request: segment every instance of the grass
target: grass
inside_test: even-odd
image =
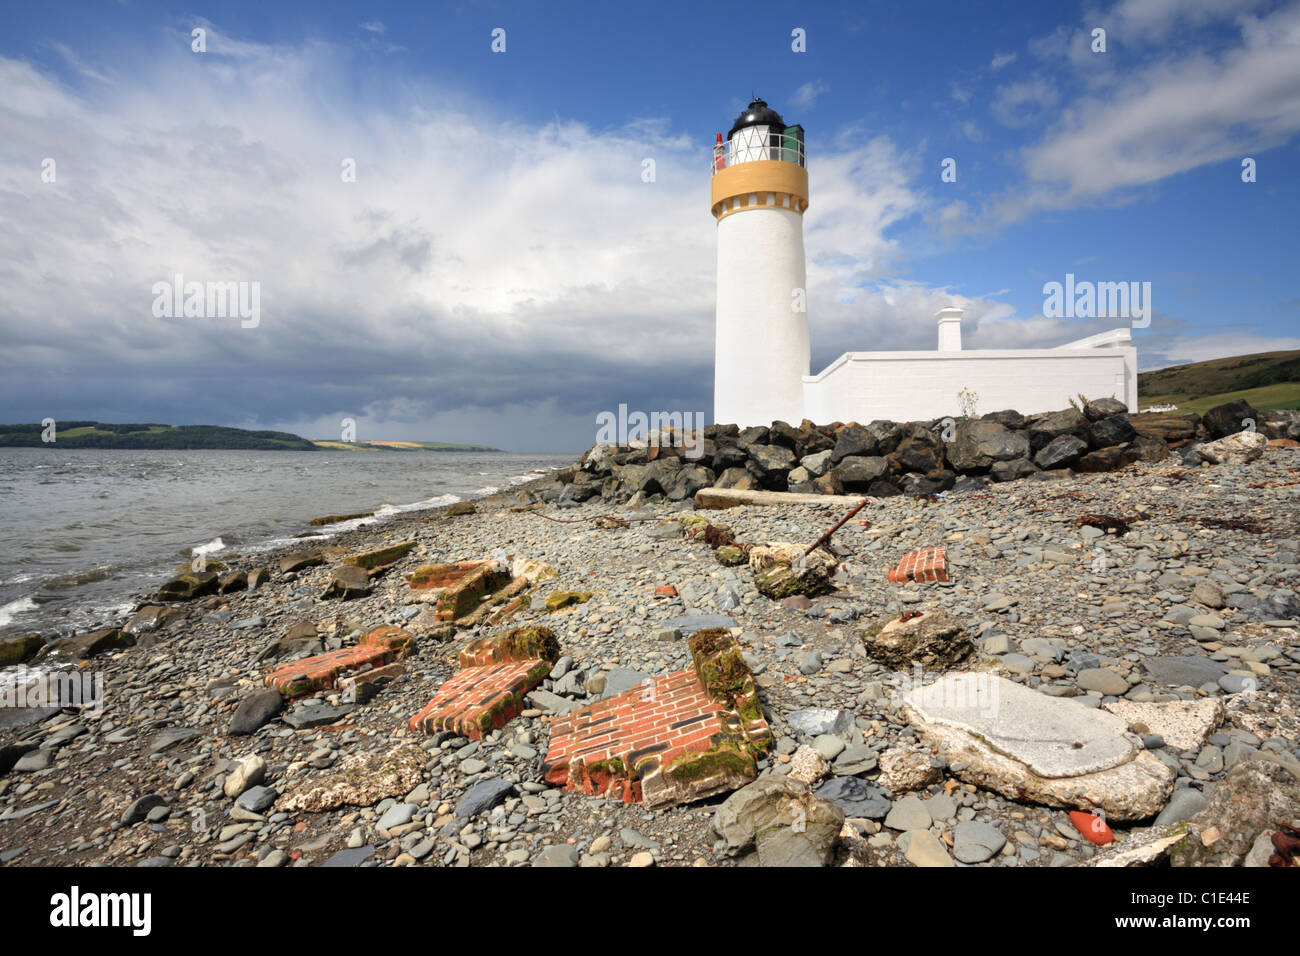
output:
[[[1216,406],[1239,399],[1245,399],[1256,409],[1262,411],[1285,408],[1300,408],[1300,382],[1291,382],[1246,389],[1194,396],[1176,393],[1151,395],[1140,392],[1140,407],[1145,408],[1152,405],[1171,404],[1177,405],[1179,412],[1193,412],[1201,414]]]

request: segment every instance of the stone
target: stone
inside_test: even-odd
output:
[[[370,577],[364,567],[349,565],[344,565],[336,570],[321,596],[324,600],[334,598],[346,600],[364,597],[371,593]]]
[[[1177,687],[1182,686],[1199,687],[1207,683],[1214,683],[1226,673],[1226,668],[1206,657],[1188,656],[1157,656],[1144,658],[1140,664],[1153,682],[1161,685]]]
[[[396,827],[402,826],[410,822],[419,808],[415,803],[397,803],[383,813],[376,825],[377,830],[390,831]]]
[[[1124,821],[1153,816],[1164,805],[1173,787],[1174,771],[1149,752],[1127,730],[1126,722],[1107,712],[1086,708],[989,674],[955,673],[905,695],[903,712],[927,744],[936,749],[959,778],[1012,799],[1105,812],[1108,819]]]
[[[792,711],[786,717],[786,723],[792,732],[812,736],[831,733],[843,735],[855,729],[855,718],[852,711],[844,709],[810,709]]]
[[[269,787],[258,785],[245,790],[236,800],[236,806],[255,814],[261,814],[273,804],[278,795],[277,791]]]
[[[477,783],[460,798],[455,807],[455,817],[462,819],[470,819],[502,802],[514,788],[513,783],[499,778],[491,778]]]
[[[579,852],[576,847],[563,844],[547,846],[541,850],[531,863],[533,867],[577,867],[579,860]]]
[[[34,633],[23,634],[0,637],[0,666],[19,664],[31,659],[44,645],[44,640],[41,635]]]
[[[283,722],[296,730],[312,729],[333,724],[352,711],[352,707],[337,707],[326,704],[311,704],[296,709],[283,717]]]
[[[1241,433],[1247,421],[1257,424],[1262,420],[1259,412],[1243,398],[1211,408],[1203,415],[1201,421],[1211,438],[1218,439]]]
[[[284,699],[278,690],[272,688],[258,691],[241,700],[232,717],[228,730],[230,736],[250,735],[280,714],[284,706]]]
[[[800,746],[793,755],[790,762],[788,776],[792,779],[811,785],[815,784],[829,774],[830,768],[825,757],[812,747]]]
[[[404,743],[388,752],[347,754],[326,774],[321,782],[295,793],[282,795],[275,805],[280,812],[320,812],[346,805],[368,807],[387,797],[397,797],[407,793],[422,780],[427,759],[426,752],[414,744]]]
[[[959,862],[973,864],[985,862],[1001,852],[1006,843],[1006,837],[995,827],[982,821],[970,820],[958,824],[953,833],[953,854]]]
[[[1276,830],[1276,822],[1300,820],[1300,763],[1260,751],[1232,768],[1215,788],[1209,799],[1209,805],[1186,822],[1187,832],[1169,850],[1169,859],[1173,866],[1236,866],[1241,864],[1261,834]]]
[[[923,801],[917,796],[910,794],[894,802],[884,821],[884,825],[892,829],[904,831],[919,830],[927,830],[931,825],[933,821],[930,814]]]
[[[1176,824],[1190,819],[1209,806],[1209,800],[1201,791],[1190,788],[1180,788],[1175,790],[1169,801],[1154,821],[1155,825],[1159,826]]]
[[[1107,668],[1089,668],[1080,671],[1076,680],[1079,687],[1105,695],[1116,696],[1124,694],[1129,688],[1128,682],[1120,675],[1114,671]]]
[[[754,846],[761,866],[818,867],[828,865],[845,819],[844,811],[834,804],[813,795],[805,783],[785,777],[764,777],[736,791],[720,805],[713,818],[713,828],[722,839],[722,851],[732,855]]]
[[[919,867],[951,867],[955,865],[943,843],[933,834],[927,831],[915,831],[910,833],[906,850],[904,854],[908,861]]]
[[[968,656],[973,647],[970,637],[960,622],[949,612],[941,608],[932,608],[907,619],[888,619],[876,622],[860,633],[867,656],[890,668],[909,671],[913,665],[939,669],[950,667]]]
[[[880,772],[878,779],[879,784],[894,793],[904,793],[928,788],[942,779],[942,772],[931,765],[929,753],[909,747],[893,747],[880,755],[878,764]]]
[[[1125,720],[1129,725],[1142,724],[1147,728],[1146,733],[1162,737],[1165,744],[1182,751],[1199,749],[1222,721],[1224,713],[1223,701],[1215,696],[1192,701],[1174,701],[1159,703],[1120,700],[1102,703],[1102,708]]]
[[[959,472],[985,472],[995,462],[1024,458],[1030,454],[1030,440],[1024,433],[1013,431],[994,421],[973,421],[965,418],[957,424],[955,440],[947,446],[947,458],[953,469]]]
[[[152,793],[140,797],[133,801],[121,815],[120,822],[124,825],[129,825],[140,822],[146,819],[150,812],[157,808],[167,806],[165,798],[158,794]]]
[[[261,783],[264,778],[266,769],[265,759],[258,755],[253,755],[246,758],[231,771],[227,773],[223,789],[226,796],[230,798],[237,798],[248,789]]]
[[[817,787],[814,794],[821,799],[830,801],[841,808],[847,817],[878,820],[885,818],[893,804],[883,790],[857,777],[836,777]]]
[[[1196,445],[1195,450],[1202,458],[1213,464],[1225,464],[1240,465],[1260,458],[1268,442],[1267,436],[1260,432],[1243,431],[1208,443]]]
[[[1051,469],[1067,467],[1077,461],[1088,449],[1088,443],[1075,435],[1066,434],[1055,437],[1034,455],[1034,463],[1041,469]]]

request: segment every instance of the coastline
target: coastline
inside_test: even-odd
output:
[[[1293,622],[1260,616],[1261,600],[1293,600],[1299,567],[1293,508],[1294,450],[1279,447],[1244,465],[1190,468],[1174,459],[1052,482],[1017,481],[943,498],[876,498],[832,539],[844,565],[829,594],[773,600],[759,593],[750,568],[725,565],[678,520],[700,515],[747,543],[811,542],[845,515],[837,503],[693,511],[690,501],[558,502],[562,485],[550,476],[475,501],[474,513],[450,516],[445,508],[406,513],[329,537],[325,563],[283,572],[275,562],[313,544],[311,538],[235,563],[236,570],[272,569],[260,587],[168,604],[178,612],[134,641],[87,658],[82,671],[103,676],[104,706],[99,714],[65,712],[0,730],[0,747],[23,766],[0,779],[0,853],[20,849],[12,865],[449,865],[644,865],[731,865],[753,861],[753,851],[718,843],[712,816],[727,795],[649,813],[642,806],[556,788],[541,773],[555,713],[542,706],[584,706],[611,689],[692,666],[682,619],[722,614],[743,650],[777,746],[758,761],[759,779],[791,775],[796,753],[819,752],[818,793],[838,793],[850,822],[831,854],[838,865],[898,865],[916,854],[886,816],[907,797],[924,796],[936,833],[950,832],[958,814],[1002,832],[1013,849],[985,860],[988,865],[1092,865],[1107,851],[1063,834],[1063,809],[1004,798],[962,782],[957,764],[944,764],[905,787],[890,768],[917,743],[900,696],[913,676],[864,652],[868,627],[907,609],[948,610],[974,641],[964,667],[1103,708],[1115,695],[1090,689],[1095,669],[1123,682],[1124,701],[1158,705],[1207,696],[1146,668],[1151,661],[1192,657],[1229,675],[1245,670],[1258,681],[1258,692],[1210,694],[1222,704],[1214,732],[1252,753],[1271,738],[1274,756],[1300,760],[1300,633]],[[498,549],[552,566],[558,576],[535,584],[533,601],[508,623],[551,628],[562,655],[521,714],[477,742],[450,733],[414,734],[408,722],[458,669],[457,654],[480,637],[504,630],[482,624],[456,629],[432,621],[405,577],[422,565],[487,559]],[[324,651],[355,645],[358,635],[383,624],[408,629],[417,645],[391,683],[362,705],[326,689],[290,701],[247,735],[231,734],[234,716],[265,688],[269,649],[302,632]],[[319,810],[291,808],[358,761],[413,749],[421,765],[409,784],[371,800]],[[321,598],[346,557],[408,540],[415,546],[353,601]],[[885,575],[905,550],[944,544],[954,571],[946,584],[892,584]],[[1231,768],[1202,756],[1202,745],[1159,748],[1185,786],[1198,791],[1228,779]],[[272,805],[249,811],[225,794],[231,775],[253,754],[265,762],[260,783],[274,793]],[[1137,847],[1157,831],[1148,819],[1112,822],[1119,851]],[[1077,520],[1090,511],[1131,518],[1127,534],[1094,534]],[[823,711],[851,714],[850,723],[827,736],[800,716]],[[462,808],[474,788],[501,785],[499,802],[466,816]],[[1211,639],[1192,630],[1185,608],[1223,620]],[[552,613],[545,600],[564,590],[591,595]],[[1222,525],[1224,500],[1232,500],[1237,528]],[[610,512],[627,523],[596,522]]]

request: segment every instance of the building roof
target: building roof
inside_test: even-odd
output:
[[[740,129],[752,126],[767,126],[776,132],[783,131],[786,125],[779,114],[767,106],[765,101],[755,97],[736,120],[727,135],[728,141]]]

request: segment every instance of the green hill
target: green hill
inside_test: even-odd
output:
[[[1219,404],[1242,398],[1261,411],[1279,408],[1300,408],[1300,350],[1260,353],[1216,359],[1141,373],[1137,376],[1140,408],[1163,404],[1175,404],[1182,411],[1202,413]]]
[[[313,443],[294,434],[276,431],[254,431],[222,426],[200,425],[172,426],[154,423],[140,424],[116,424],[87,421],[68,421],[55,424],[54,442],[43,441],[44,427],[38,424],[0,425],[0,447],[28,447],[138,449],[143,450],[168,449],[292,450],[317,451]]]

